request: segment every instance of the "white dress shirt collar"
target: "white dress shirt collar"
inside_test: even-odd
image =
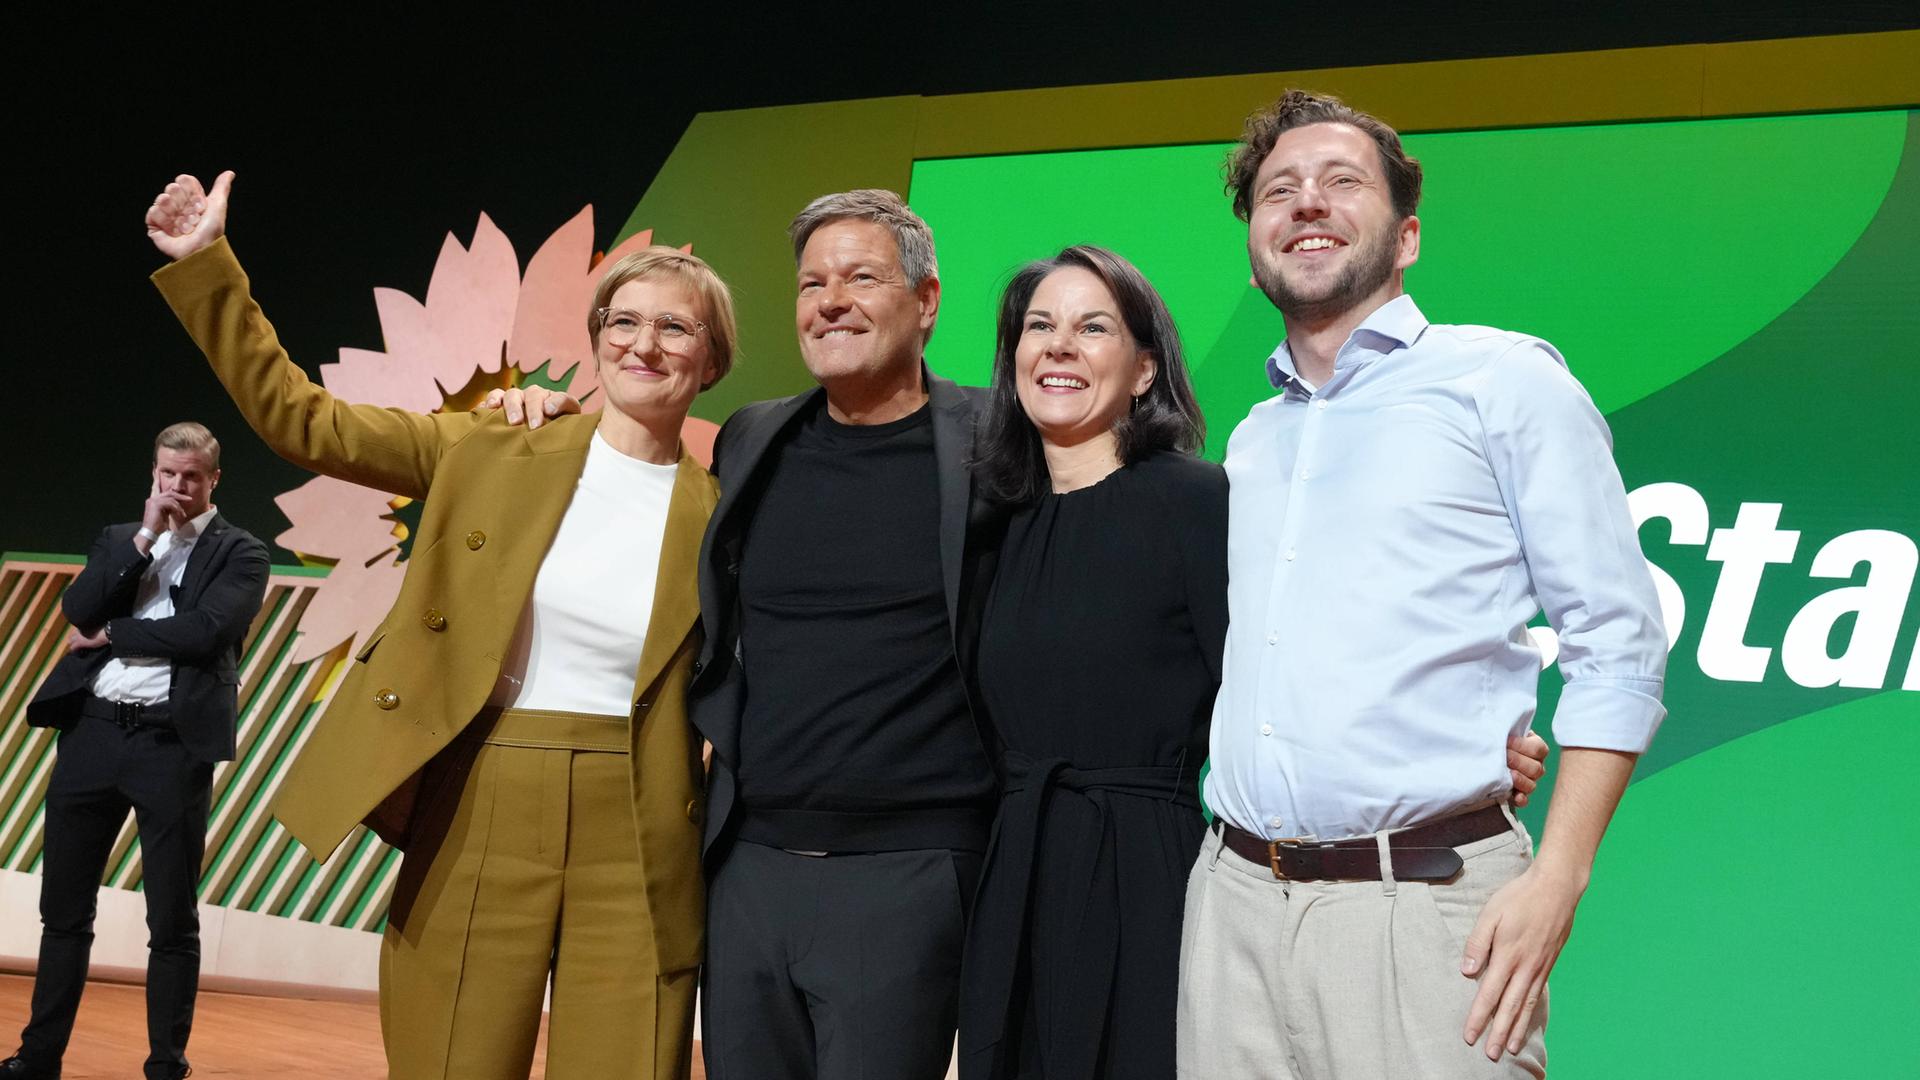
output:
[[[1336,355],[1335,376],[1416,342],[1429,326],[1428,321],[1409,295],[1402,293],[1374,310],[1352,333]],[[1283,340],[1268,358],[1267,372],[1271,385],[1280,390],[1294,389],[1309,395],[1317,390],[1298,375],[1287,341]]]
[[[175,544],[190,543],[198,539],[218,511],[216,506],[210,505],[205,511],[165,534],[173,537]]]
[[[154,620],[175,616],[174,589],[181,585],[195,545],[218,510],[210,506],[207,510],[155,539],[149,550],[150,561],[142,572],[131,615],[135,619]],[[165,657],[143,656],[112,656],[95,675],[91,688],[96,696],[110,701],[155,706],[167,703],[171,687],[172,661]]]

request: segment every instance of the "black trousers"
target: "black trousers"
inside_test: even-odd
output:
[[[979,853],[938,849],[810,857],[740,840],[732,845],[709,883],[707,947],[701,1011],[702,1043],[710,1080],[936,1080],[944,1076],[953,1051],[957,1015],[958,979],[966,920],[981,866]]]
[[[182,1072],[192,1022],[200,960],[197,890],[207,830],[213,765],[193,759],[172,733],[148,728],[129,732],[101,719],[82,718],[61,735],[47,794],[40,908],[43,930],[29,1021],[21,1035],[22,1053],[34,1064],[48,1067],[62,1060],[86,981],[99,888],[114,841],[130,809],[134,812],[140,841],[149,938],[147,982],[148,1078],[170,1078]]]

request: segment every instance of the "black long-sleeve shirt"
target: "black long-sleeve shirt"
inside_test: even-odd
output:
[[[790,439],[774,451],[744,544],[740,569],[741,651],[748,678],[739,767],[740,798],[747,811],[740,838],[789,848],[835,851],[978,846],[994,792],[994,777],[968,707],[944,598],[939,547],[939,499],[929,410],[884,425],[850,426],[834,422],[823,406],[797,424]]]

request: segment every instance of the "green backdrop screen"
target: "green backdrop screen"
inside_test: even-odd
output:
[[[1905,781],[1920,752],[1920,625],[1912,590],[1920,525],[1920,368],[1913,344],[1920,336],[1920,113],[1897,111],[1424,134],[1405,140],[1426,168],[1422,254],[1406,285],[1433,322],[1482,323],[1536,334],[1558,345],[1607,418],[1673,639],[1666,695],[1670,714],[1612,825],[1573,939],[1553,979],[1552,1050],[1556,1077],[1830,1075],[1916,1075],[1920,1062],[1909,1028],[1920,1011],[1920,939],[1909,908],[1920,879],[1920,823]],[[1226,143],[916,161],[909,198],[936,231],[945,294],[930,360],[943,374],[969,384],[989,381],[996,297],[1019,264],[1081,241],[1111,246],[1133,260],[1162,291],[1180,326],[1216,460],[1248,407],[1271,394],[1263,362],[1284,334],[1279,315],[1250,283],[1244,231],[1220,191]],[[1554,668],[1543,674],[1541,718],[1550,717],[1561,678]]]

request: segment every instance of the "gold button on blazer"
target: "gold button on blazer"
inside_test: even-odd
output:
[[[425,415],[336,401],[291,362],[250,293],[247,278],[224,239],[152,276],[253,429],[282,456],[304,468],[426,502],[398,600],[384,623],[363,643],[333,699],[273,800],[272,811],[315,857],[324,860],[362,820],[401,848],[423,770],[482,709],[494,687],[542,561],[582,472],[598,416],[563,417],[533,431],[507,425],[501,412]],[[704,912],[697,806],[703,774],[699,743],[686,720],[686,685],[701,644],[696,573],[701,538],[718,495],[715,479],[683,451],[669,505],[654,605],[635,677],[630,730],[633,807],[659,971],[690,969],[702,959]]]

